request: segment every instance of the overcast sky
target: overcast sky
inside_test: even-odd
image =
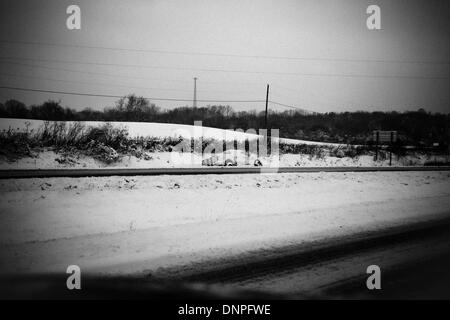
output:
[[[112,95],[136,94],[152,98],[193,99],[193,77],[198,77],[198,99],[213,100],[264,100],[266,83],[271,85],[270,100],[314,111],[393,110],[415,110],[422,107],[429,111],[450,112],[450,44],[450,1],[321,0],[175,0],[171,1],[133,0],[126,1],[98,0],[44,1],[2,0],[0,4],[0,85],[32,89]],[[78,109],[89,107],[97,109],[112,105],[116,99],[107,97],[89,97],[0,89],[0,101],[12,98],[19,99],[28,104],[39,103],[49,99],[60,99],[63,105]],[[67,30],[66,25],[66,7],[75,3],[81,7],[81,30]],[[381,30],[368,30],[366,26],[366,7],[375,3],[381,7]],[[227,103],[238,110],[263,109],[265,103]],[[192,102],[154,101],[157,105],[167,108],[192,104]],[[135,49],[130,51],[93,48],[92,47]],[[282,106],[271,105],[274,110],[287,110]],[[209,103],[199,102],[199,107]]]

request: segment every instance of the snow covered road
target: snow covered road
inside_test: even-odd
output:
[[[68,265],[77,264],[86,272],[109,274],[140,274],[162,276],[174,269],[189,272],[198,263],[214,259],[216,263],[256,250],[272,249],[292,244],[305,243],[340,236],[350,236],[357,232],[382,230],[389,227],[450,216],[450,172],[375,172],[371,173],[328,173],[182,176],[67,178],[0,180],[0,228],[1,272],[64,272]]]

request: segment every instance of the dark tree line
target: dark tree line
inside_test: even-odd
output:
[[[417,145],[430,145],[437,142],[442,146],[448,146],[450,139],[449,125],[450,121],[450,114],[429,113],[421,109],[417,111],[405,112],[352,112],[312,114],[307,115],[303,113],[292,110],[281,112],[271,111],[269,115],[269,127],[279,129],[282,137],[298,139],[347,143],[364,143],[372,138],[372,130],[398,130],[401,143]],[[215,105],[211,106],[194,108],[185,106],[164,111],[144,98],[133,95],[129,95],[118,100],[113,107],[107,107],[100,111],[89,108],[78,111],[66,107],[62,107],[60,102],[50,100],[40,105],[27,106],[20,101],[10,100],[0,104],[0,117],[65,121],[73,120],[78,121],[128,121],[191,124],[199,120],[203,121],[203,125],[213,127],[228,129],[264,129],[264,112],[248,111],[235,111],[229,106]]]

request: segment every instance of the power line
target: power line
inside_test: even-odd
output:
[[[276,102],[269,100],[269,103],[275,104],[281,106],[293,109],[305,110],[297,107],[294,107],[294,106],[281,103]]]
[[[183,80],[167,79],[152,77],[144,77],[124,75],[120,75],[112,73],[97,72],[89,71],[77,70],[68,68],[52,67],[34,64],[16,62],[8,61],[2,61],[0,60],[0,64],[7,64],[32,68],[36,68],[50,70],[70,72],[82,74],[96,75],[112,77],[117,78],[117,77],[130,79],[149,80],[153,80],[167,82],[171,82],[188,84],[190,82]],[[239,83],[241,84],[260,85],[260,83],[252,82],[227,82],[203,81],[202,84],[210,84],[214,85],[219,84],[235,84]],[[1,56],[0,59],[3,59]]]
[[[111,84],[105,84],[93,82],[76,81],[72,80],[54,79],[49,78],[39,77],[20,75],[10,74],[4,73],[0,73],[0,76],[13,77],[41,80],[57,82],[73,83],[87,85],[94,85],[110,87],[135,88],[134,89],[156,90],[173,91],[186,92],[190,92],[190,90],[183,90],[174,89],[160,88],[150,87],[132,86],[123,85]]]
[[[0,86],[0,89],[4,89],[22,91],[35,92],[57,94],[69,95],[84,96],[93,97],[110,98],[114,98],[118,99],[123,98],[123,96],[117,95],[97,94],[76,92],[72,92],[49,90],[35,89],[29,88],[25,88],[6,86]],[[202,102],[231,103],[262,103],[266,100],[210,100],[212,99],[204,100],[198,100],[198,102]],[[285,104],[269,100],[268,102],[276,105],[289,108],[298,110],[306,114],[310,114],[317,113],[312,111],[290,105]],[[163,101],[186,102],[190,102],[190,99],[165,98],[147,97],[143,97],[144,99],[156,101]]]
[[[34,68],[39,68],[62,71],[73,72],[77,73],[99,75],[103,75],[112,77],[117,78],[119,75],[106,73],[101,73],[69,69],[28,64],[9,62],[4,62],[0,61],[0,63],[4,63],[9,64],[29,67]],[[52,81],[63,82],[70,82],[84,84],[91,84],[103,86],[128,87],[126,88],[157,89],[155,88],[142,87],[119,85],[107,84],[93,83],[77,81],[56,79],[52,79],[19,75],[5,74],[3,75],[10,76]],[[162,79],[158,78],[138,77],[131,77],[120,75],[121,79],[123,78],[154,80],[172,82],[187,83],[187,81],[177,80]],[[298,93],[298,90],[278,85],[275,87],[287,90],[291,92]],[[259,85],[259,83],[245,82],[229,82],[229,84],[244,83],[246,84]],[[206,84],[223,84],[228,82],[211,82],[207,81],[201,83]],[[162,89],[160,90],[179,91],[183,91],[190,92],[190,90]],[[292,106],[283,105],[284,107],[300,109]],[[212,91],[208,90],[208,92],[225,92],[214,90]],[[345,103],[354,104],[356,103],[348,101]],[[315,94],[309,91],[310,94],[317,97]],[[232,92],[234,93],[238,92],[233,90]],[[199,92],[203,92],[200,89]],[[329,102],[332,100],[326,100]]]
[[[150,87],[146,87],[130,85],[108,84],[104,83],[92,82],[79,81],[50,78],[23,75],[0,73],[0,76],[11,77],[30,79],[58,82],[73,83],[85,85],[94,85],[108,87],[117,87],[137,89],[154,90],[168,91],[183,92],[191,92],[191,90],[174,89],[164,88]],[[198,90],[198,92],[215,92],[226,93],[230,91],[228,91],[206,90]],[[238,92],[239,93],[244,93],[240,91],[231,91],[234,93]]]
[[[35,89],[29,88],[25,88],[6,86],[0,86],[0,89],[4,89],[21,91],[36,92],[44,93],[61,94],[68,95],[87,96],[91,97],[114,98],[121,98],[124,96],[117,95],[97,94],[76,92],[72,92],[49,90]],[[230,103],[262,103],[266,100],[213,100],[209,99],[207,100],[196,100],[199,102],[207,102]],[[148,97],[144,97],[145,99],[157,101],[167,101],[186,102],[190,102],[190,99],[164,98]],[[301,111],[311,113],[311,111],[304,109],[281,103],[273,101],[269,101],[270,103],[281,106],[294,109],[301,110]]]
[[[65,68],[56,67],[52,67],[40,65],[23,63],[18,62],[4,61],[0,61],[0,63],[21,66],[51,70],[70,72],[85,74],[107,76],[117,78],[117,77],[133,79],[148,80],[154,80],[171,82],[188,83],[187,81],[181,80],[163,79],[151,77],[143,77],[133,76],[121,75],[109,73],[98,72],[88,71],[77,70]],[[0,59],[4,59],[1,56]],[[16,59],[15,57],[11,59]]]
[[[0,59],[13,60],[19,60],[34,61],[54,63],[63,63],[87,65],[111,66],[120,67],[143,68],[171,70],[197,71],[206,72],[221,72],[230,73],[253,74],[268,74],[277,75],[300,76],[325,77],[350,78],[372,78],[395,79],[412,79],[435,80],[449,80],[450,76],[413,76],[391,75],[375,75],[353,74],[348,74],[336,73],[332,74],[322,73],[309,73],[287,72],[263,71],[238,70],[224,69],[191,68],[183,67],[153,66],[147,65],[127,64],[92,62],[85,62],[69,60],[36,59],[28,58],[0,57]]]
[[[314,113],[316,112],[311,111],[301,108],[290,105],[285,104],[269,100],[269,103],[288,108],[299,110],[305,113]]]
[[[98,94],[75,92],[71,92],[50,90],[34,89],[28,88],[24,88],[8,86],[0,86],[0,89],[5,89],[23,91],[36,92],[58,94],[70,95],[85,96],[93,97],[112,98],[121,98],[124,96],[114,95]],[[265,101],[263,100],[216,100],[208,99],[206,100],[196,100],[199,102],[207,102],[228,103],[260,103]],[[152,100],[157,101],[168,101],[185,102],[189,102],[193,100],[189,99],[167,98],[149,97],[144,97],[144,99]]]
[[[304,61],[317,61],[340,62],[363,63],[389,63],[412,64],[425,64],[446,65],[450,64],[450,61],[435,61],[413,60],[367,59],[332,58],[299,57],[285,56],[254,55],[232,54],[228,53],[224,54],[220,53],[186,51],[178,51],[154,49],[123,48],[117,47],[99,46],[81,45],[43,42],[14,41],[6,40],[0,40],[0,43],[10,44],[34,45],[74,48],[91,49],[106,50],[128,52],[151,53],[181,55],[208,56],[221,57],[243,58],[279,60]]]

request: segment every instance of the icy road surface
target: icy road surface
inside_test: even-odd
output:
[[[235,257],[253,250],[269,249],[339,236],[349,236],[357,232],[379,230],[388,227],[449,216],[450,200],[450,172],[376,172],[372,173],[333,173],[177,176],[23,179],[0,181],[0,272],[65,272],[68,265],[78,264],[84,272],[153,275],[164,274],[166,269],[183,268],[211,259]]]

